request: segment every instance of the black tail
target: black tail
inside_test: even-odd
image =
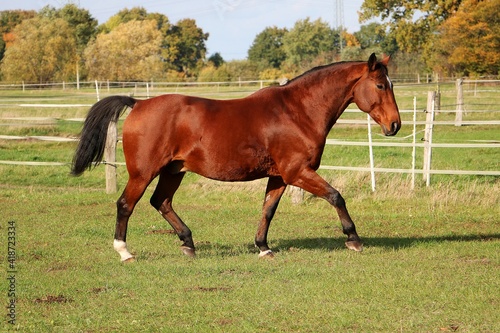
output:
[[[127,106],[132,108],[135,104],[136,100],[130,97],[124,96],[109,96],[94,104],[89,111],[82,130],[80,140],[73,159],[71,173],[76,176],[81,175],[87,168],[90,169],[95,161],[96,165],[100,163],[104,152],[108,127],[111,120],[116,122]]]

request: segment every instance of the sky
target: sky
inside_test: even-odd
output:
[[[312,21],[319,18],[333,26],[337,24],[337,10],[339,6],[335,1],[342,1],[343,13],[343,26],[351,33],[358,31],[360,27],[358,15],[363,0],[200,0],[94,0],[25,0],[7,1],[3,0],[0,4],[0,10],[24,9],[37,11],[48,5],[56,8],[60,8],[69,2],[74,3],[81,8],[87,9],[94,18],[101,24],[105,22],[112,16],[124,8],[143,7],[149,12],[156,12],[166,15],[172,24],[184,18],[195,19],[196,23],[205,33],[209,33],[209,37],[206,43],[208,55],[219,52],[225,61],[231,60],[246,59],[248,50],[256,36],[267,27],[276,26],[280,28],[292,28],[296,21],[309,17]]]

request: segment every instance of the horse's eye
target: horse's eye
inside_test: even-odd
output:
[[[386,87],[382,84],[378,84],[376,85],[379,90],[384,90],[385,88]]]

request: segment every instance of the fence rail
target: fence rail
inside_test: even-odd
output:
[[[461,148],[465,149],[486,148],[496,149],[500,148],[500,140],[476,140],[470,143],[434,143],[416,142],[412,143],[392,141],[348,141],[336,139],[327,139],[325,144],[336,146],[347,146],[380,147],[431,148]],[[464,175],[500,176],[500,170],[496,171],[474,170],[441,170],[431,169],[427,171],[422,169],[418,169],[390,168],[341,166],[321,165],[319,169],[329,170],[369,172],[371,171],[383,173],[407,173],[422,174],[426,173],[433,174]],[[0,140],[25,140],[29,139],[34,140],[60,142],[77,142],[78,138],[68,138],[48,136],[20,136],[0,135]],[[48,166],[66,166],[70,164],[69,162],[43,162],[21,161],[0,161],[0,164],[9,165]],[[462,124],[473,125],[500,125],[500,121],[493,120],[491,121],[472,121],[462,122]],[[367,125],[367,121],[357,120],[340,120],[336,123],[348,124]],[[409,125],[430,125],[425,121],[405,121],[404,124]],[[449,121],[434,121],[434,125],[453,125],[456,123]],[[110,162],[110,164],[117,165],[126,165],[122,162]],[[81,117],[72,121],[84,121]],[[17,117],[18,120],[26,119],[30,120],[32,118],[23,118]]]
[[[435,125],[440,126],[496,126],[500,125],[500,120],[495,119],[489,120],[460,120],[457,125],[457,121],[435,120],[433,116],[424,120],[416,120],[416,101],[412,110],[408,109],[400,110],[402,114],[413,113],[413,120],[404,120],[403,125],[408,126],[413,126],[413,133],[407,137],[381,141],[372,138],[370,127],[374,122],[370,120],[354,119],[338,119],[337,124],[369,126],[369,141],[347,141],[335,139],[326,139],[326,145],[361,146],[370,147],[370,167],[339,166],[331,165],[321,165],[319,169],[346,171],[371,172],[374,179],[374,173],[393,173],[422,174],[430,180],[430,175],[465,175],[500,176],[500,170],[444,170],[432,169],[429,161],[425,162],[425,157],[431,155],[432,148],[461,149],[500,149],[500,140],[470,140],[460,143],[435,143],[427,138],[427,131]],[[415,168],[415,155],[413,159],[412,168],[382,168],[373,166],[373,158],[372,147],[400,147],[413,148],[414,154],[416,148],[424,148],[424,168]],[[495,90],[500,90],[500,81],[492,80],[483,81],[469,80],[460,80],[455,83],[458,91],[457,103],[452,105],[457,109],[447,110],[439,110],[440,113],[457,113],[500,112],[500,110],[463,110],[463,87],[467,86],[475,95],[478,90],[476,84],[493,84]],[[0,108],[15,106],[25,108],[42,108],[46,107],[59,108],[88,107],[92,105],[84,103],[78,104],[70,104],[14,103],[12,104],[0,104]],[[0,119],[15,122],[21,122],[25,126],[31,122],[35,125],[55,124],[58,119],[46,117],[4,117]],[[44,136],[16,136],[0,135],[0,140],[30,140],[69,142],[76,141],[79,139]],[[14,161],[13,161],[0,161],[1,165],[49,166],[69,166],[69,162]],[[156,87],[169,85],[174,86],[207,85],[228,84],[225,82],[209,82],[205,83],[189,82],[155,83]],[[424,131],[416,132],[416,125],[426,125],[426,142],[416,142],[415,138],[416,134]],[[117,85],[122,83],[102,82],[95,82],[97,96],[99,97],[99,87],[103,85],[107,87]],[[259,86],[273,81],[241,81],[230,84],[253,84]],[[434,113],[435,96],[429,97],[426,109],[428,115],[431,108]],[[141,85],[148,87],[149,83],[128,83],[127,87]],[[64,121],[83,121],[83,118],[65,118]],[[113,166],[120,166],[125,164],[120,162],[108,161]],[[399,142],[407,139],[413,135],[413,142]],[[0,122],[0,126],[12,126],[13,124]],[[359,110],[349,109],[345,113],[359,112]],[[427,170],[425,164],[429,165]],[[4,86],[0,85],[0,90]]]

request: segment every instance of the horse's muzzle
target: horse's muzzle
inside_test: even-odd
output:
[[[401,127],[401,122],[397,121],[391,122],[390,129],[388,129],[384,126],[383,125],[384,134],[387,136],[393,136],[397,134]]]

